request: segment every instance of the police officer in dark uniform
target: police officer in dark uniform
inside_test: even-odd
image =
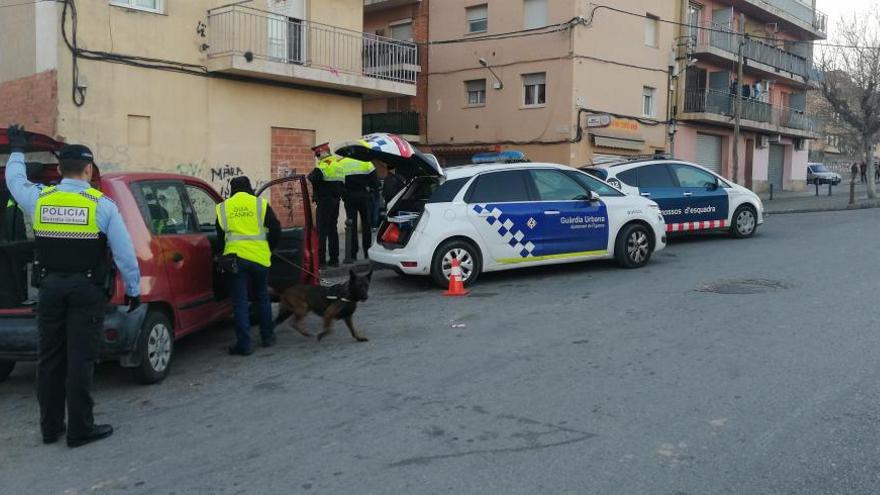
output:
[[[353,258],[357,258],[358,248],[357,232],[358,228],[358,217],[360,217],[361,225],[362,246],[364,251],[364,259],[368,258],[368,251],[371,245],[372,233],[369,205],[372,192],[380,188],[377,172],[372,163],[367,161],[361,161],[350,158],[344,158],[340,160],[345,176],[345,190],[343,197],[347,219],[351,224],[354,234],[351,238],[351,254]]]
[[[125,301],[132,313],[140,304],[140,273],[131,239],[115,203],[91,186],[94,158],[87,146],[66,145],[59,152],[59,169],[62,179],[58,185],[46,187],[28,182],[23,153],[27,147],[29,136],[22,127],[13,125],[7,131],[11,152],[5,174],[7,187],[24,212],[32,212],[36,251],[41,281],[38,311],[39,341],[38,386],[43,443],[55,443],[66,430],[68,447],[77,447],[108,437],[114,432],[111,425],[95,425],[91,393],[95,361],[98,357],[107,298],[103,286],[110,271],[107,248],[111,249],[114,261],[125,283]],[[66,403],[68,426],[64,424]]]
[[[307,176],[312,184],[316,206],[317,225],[319,237],[319,261],[322,266],[329,262],[329,266],[339,266],[339,246],[338,223],[340,200],[345,189],[345,175],[338,158],[331,153],[328,142],[312,148],[319,162],[317,167]]]

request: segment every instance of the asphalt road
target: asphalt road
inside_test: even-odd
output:
[[[880,492],[880,293],[877,289],[878,210],[773,216],[754,239],[739,241],[717,236],[676,240],[643,270],[627,271],[603,262],[486,276],[467,299],[446,299],[423,280],[404,280],[387,271],[375,274],[372,296],[355,317],[372,341],[356,344],[342,325],[321,344],[283,330],[278,347],[243,358],[223,354],[232,331],[221,327],[179,342],[173,373],[161,386],[134,386],[117,365],[101,365],[97,378],[97,418],[117,427],[113,438],[76,450],[40,444],[32,366],[20,366],[0,390],[0,490],[4,493],[262,493],[418,494],[422,493],[733,494],[874,494]]]

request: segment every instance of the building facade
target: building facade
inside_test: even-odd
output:
[[[417,59],[415,45],[362,33],[364,0],[263,0],[232,4],[219,0],[77,0],[66,7],[52,1],[4,7],[0,19],[0,126],[18,121],[32,130],[92,147],[101,170],[171,171],[202,177],[224,193],[233,177],[246,174],[259,183],[295,172],[308,172],[315,164],[310,147],[319,142],[348,140],[360,135],[363,97],[400,97],[416,95],[416,80],[404,64]]]
[[[425,50],[419,50],[418,66],[420,71],[417,76],[417,96],[390,97],[366,96],[364,101],[362,130],[364,134],[375,132],[388,132],[401,135],[414,144],[425,144],[427,128],[427,74],[429,70],[429,58]],[[364,11],[364,31],[377,35],[405,42],[412,42],[421,47],[425,47],[429,34],[429,10],[430,0],[365,0]]]
[[[812,65],[812,41],[825,38],[827,17],[815,9],[815,0],[680,0],[679,15],[682,24],[677,41],[676,88],[674,136],[671,147],[677,157],[702,164],[731,179],[736,168],[737,182],[759,192],[767,190],[771,185],[777,190],[803,190],[805,185],[810,140],[819,137],[817,123],[807,110],[808,92],[812,90],[818,76]],[[741,117],[741,133],[736,143],[734,133],[737,85],[742,96]],[[738,147],[739,166],[734,168],[734,146]],[[738,75],[738,62],[742,51],[742,81]]]
[[[588,2],[572,0],[434,0],[429,7],[430,43],[426,51],[432,63],[428,77],[427,120],[427,146],[444,164],[466,163],[474,153],[506,149],[522,150],[533,161],[548,161],[576,166],[628,156],[649,154],[666,149],[667,69],[676,28],[656,20],[677,18],[674,1],[628,0],[617,1],[614,6],[641,14],[633,16],[596,8]],[[655,17],[649,21],[642,17],[646,12]]]

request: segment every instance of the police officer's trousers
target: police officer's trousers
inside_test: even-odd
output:
[[[330,264],[338,264],[339,260],[339,238],[338,229],[339,205],[339,199],[331,198],[318,198],[317,201],[316,211],[319,237],[319,259],[320,263],[325,263],[329,259]]]
[[[40,290],[38,313],[39,332],[38,399],[40,404],[42,433],[48,436],[60,433],[64,420],[66,403],[68,415],[68,437],[82,437],[88,435],[94,427],[93,406],[91,392],[95,362],[99,354],[106,299],[102,290],[83,274],[50,274],[43,280]]]
[[[372,231],[372,226],[370,221],[369,200],[369,196],[365,193],[346,196],[344,201],[347,220],[351,220],[353,235],[351,237],[351,254],[353,258],[357,258],[358,248],[357,230],[358,228],[358,216],[360,217],[361,223],[361,230],[362,244],[364,252],[364,258],[368,258],[368,250],[371,245]]]

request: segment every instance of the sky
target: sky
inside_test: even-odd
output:
[[[829,41],[834,41],[839,21],[843,17],[851,16],[855,12],[863,12],[871,6],[880,4],[880,0],[817,0],[817,9],[829,15]]]

